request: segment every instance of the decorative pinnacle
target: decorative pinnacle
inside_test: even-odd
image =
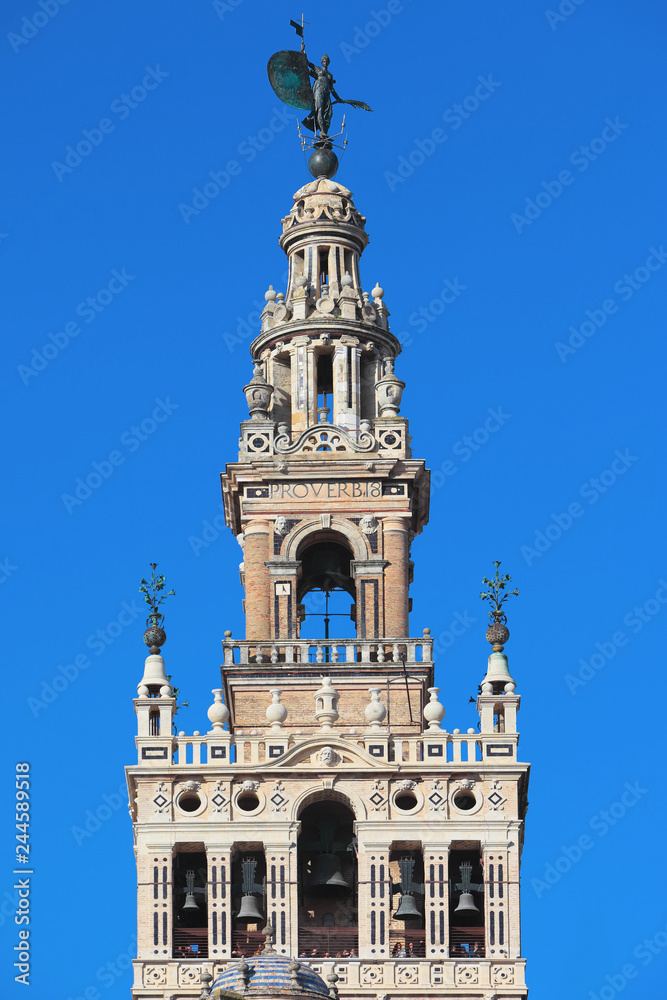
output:
[[[160,648],[166,640],[166,634],[163,629],[164,616],[159,609],[161,604],[166,598],[176,594],[173,589],[166,594],[162,593],[166,584],[166,577],[155,573],[157,563],[150,563],[152,572],[150,581],[142,578],[139,592],[143,594],[143,600],[150,607],[150,612],[146,622],[147,628],[144,634],[144,641],[150,648],[150,654],[155,655],[160,655]]]
[[[503,609],[503,606],[510,596],[519,596],[518,588],[506,592],[507,585],[511,584],[511,576],[507,574],[501,577],[499,573],[500,561],[494,561],[495,575],[494,579],[483,578],[483,583],[488,589],[480,593],[480,598],[489,602],[490,608],[488,614],[490,625],[486,633],[487,641],[492,644],[493,652],[503,652],[504,644],[509,640],[510,632],[506,625],[507,619]]]
[[[262,932],[265,938],[265,942],[262,953],[265,955],[271,954],[276,954],[274,943],[275,931],[273,927],[270,923],[267,923]]]

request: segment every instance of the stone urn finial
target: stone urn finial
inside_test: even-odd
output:
[[[374,385],[381,418],[392,417],[398,417],[402,395],[405,385],[393,372],[394,362],[392,358],[386,358],[384,362],[385,375]]]
[[[370,729],[376,731],[380,729],[382,723],[386,716],[387,712],[386,707],[379,701],[380,687],[368,688],[371,695],[371,700],[367,705],[364,713]]]
[[[272,729],[277,730],[281,729],[284,721],[288,713],[287,708],[281,703],[280,698],[283,689],[274,688],[269,690],[273,700],[266,710],[266,717]]]
[[[274,389],[266,380],[263,373],[263,364],[257,359],[254,364],[253,377],[249,383],[243,387],[250,413],[250,419],[255,420],[267,420],[269,407]]]
[[[444,706],[439,701],[438,696],[440,689],[439,687],[429,687],[428,691],[430,695],[430,700],[425,707],[423,713],[424,717],[427,721],[429,730],[440,730],[440,724],[446,713]]]
[[[213,689],[214,700],[213,704],[209,707],[207,714],[212,726],[212,733],[221,733],[224,729],[224,724],[229,720],[229,710],[223,702],[222,697],[223,692],[222,689]]]
[[[315,717],[324,731],[330,731],[335,721],[339,718],[338,705],[339,694],[335,688],[331,685],[331,680],[329,676],[322,676],[322,686],[316,693],[316,706]]]

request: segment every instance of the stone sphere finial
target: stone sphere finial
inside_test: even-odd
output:
[[[371,292],[373,299],[381,300],[384,295],[384,289],[376,282],[375,286]]]
[[[338,705],[339,694],[336,689],[332,686],[330,677],[322,675],[322,686],[316,693],[316,706],[315,717],[324,731],[330,731],[335,721],[339,718]]]
[[[316,147],[311,154],[308,164],[309,170],[313,177],[317,179],[321,177],[331,179],[335,176],[339,166],[339,161],[337,156],[330,146],[322,145]]]
[[[273,302],[277,299],[277,294],[272,285],[270,285],[264,296],[266,302]]]

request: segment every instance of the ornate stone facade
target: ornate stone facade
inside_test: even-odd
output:
[[[442,997],[468,999],[491,996],[517,1000],[526,996],[519,918],[519,874],[529,766],[518,760],[516,718],[519,699],[503,653],[493,652],[478,699],[479,730],[444,729],[445,710],[435,686],[431,632],[409,637],[410,542],[428,520],[429,475],[422,460],[412,459],[407,421],[400,414],[404,384],[393,372],[400,345],[390,331],[383,290],[362,291],[358,261],[369,239],[349,190],[323,177],[297,190],[280,241],[290,263],[286,292],[268,291],[259,334],[251,347],[255,373],[244,389],[250,412],[242,424],[238,459],[221,476],[228,527],[244,541],[245,640],[225,634],[221,684],[214,676],[210,732],[172,735],[175,703],[161,656],[150,655],[136,700],[138,760],[128,771],[138,870],[138,947],[133,994],[136,1000],[199,997],[202,974],[215,977],[261,947],[263,923],[273,925],[277,956],[302,956],[322,979],[335,975],[343,998]],[[300,638],[304,596],[330,572],[354,601],[354,634],[346,639],[312,641]]]

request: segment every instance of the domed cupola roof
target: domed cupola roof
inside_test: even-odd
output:
[[[329,990],[323,979],[308,966],[285,955],[271,954],[261,954],[244,959],[223,971],[212,984],[210,995],[213,1000],[224,997],[226,993],[231,992],[245,996],[277,996],[330,997]]]

